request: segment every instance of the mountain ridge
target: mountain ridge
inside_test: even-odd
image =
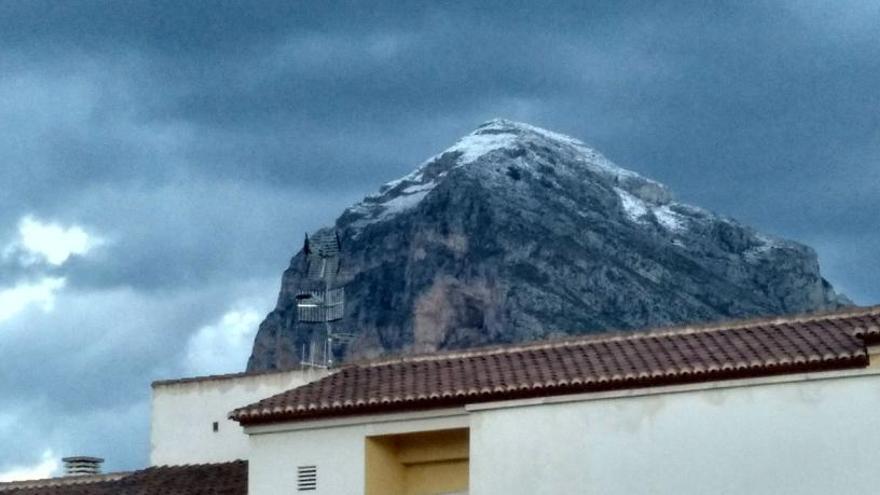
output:
[[[332,282],[345,289],[344,317],[327,324],[304,321],[296,300],[307,286],[315,286],[309,274],[315,262],[305,249],[296,254],[285,272],[277,305],[260,326],[247,369],[258,370],[298,365],[310,343],[319,341],[326,328],[351,335],[349,345],[334,350],[339,358],[367,358],[389,353],[425,352],[489,344],[527,341],[552,336],[831,309],[849,304],[821,276],[815,251],[804,245],[759,232],[736,221],[678,201],[665,185],[620,167],[577,139],[522,123],[497,118],[483,124],[449,148],[425,161],[409,174],[389,183],[343,212],[333,226],[315,232],[312,238],[338,238],[338,266]]]

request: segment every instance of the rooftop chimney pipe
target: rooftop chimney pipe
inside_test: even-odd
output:
[[[84,476],[101,474],[101,465],[104,461],[104,459],[95,457],[83,456],[64,457],[62,460],[64,464],[65,472],[65,476]]]

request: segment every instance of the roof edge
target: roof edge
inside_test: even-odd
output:
[[[369,360],[356,361],[349,363],[339,368],[354,367],[377,367],[399,363],[464,358],[479,355],[490,355],[500,353],[508,353],[588,343],[608,342],[675,335],[735,330],[764,325],[781,325],[866,316],[880,316],[880,304],[870,306],[853,306],[832,310],[752,318],[723,320],[703,323],[650,327],[642,329],[605,331],[575,336],[567,336],[524,343],[515,343],[410,355],[398,355]],[[863,333],[853,335],[864,339],[871,338]]]
[[[242,378],[258,377],[261,376],[281,374],[297,371],[305,371],[304,367],[291,367],[291,368],[261,371],[257,372],[248,372],[248,371],[223,374],[217,374],[156,380],[151,383],[151,388],[174,385],[214,381],[221,381]]]
[[[152,470],[186,469],[190,468],[217,467],[249,462],[243,459],[236,460],[211,463],[196,463],[172,465],[165,465],[149,466],[138,470],[80,476],[60,476],[49,478],[13,481],[7,482],[0,482],[0,493],[24,489],[42,488],[87,485],[119,481]]]
[[[465,393],[453,396],[430,398],[423,400],[406,400],[354,406],[298,411],[286,409],[271,411],[261,410],[248,406],[231,411],[227,417],[243,426],[251,426],[291,421],[300,421],[382,413],[390,413],[415,410],[427,410],[480,403],[533,398],[546,395],[559,396],[617,390],[647,388],[663,386],[714,382],[718,381],[767,377],[790,374],[863,368],[869,365],[869,355],[864,350],[849,355],[816,362],[804,362],[770,366],[764,365],[744,368],[724,369],[716,371],[683,371],[676,375],[665,375],[656,377],[611,379],[603,382],[598,381],[581,383],[549,384],[525,389],[507,390],[485,394],[475,394]]]
[[[34,488],[64,486],[93,484],[111,481],[117,481],[133,474],[136,471],[126,471],[122,472],[106,473],[93,475],[71,476],[60,476],[48,478],[21,480],[4,482],[0,482],[0,492],[29,488]]]

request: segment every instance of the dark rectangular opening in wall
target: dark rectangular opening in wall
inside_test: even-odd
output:
[[[214,421],[212,426],[213,432],[218,432],[219,430],[219,422]]]

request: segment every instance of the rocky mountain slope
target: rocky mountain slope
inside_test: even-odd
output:
[[[346,345],[334,344],[335,358],[369,357],[387,353],[418,352],[538,339],[556,335],[624,329],[740,317],[831,309],[847,303],[820,274],[816,254],[804,245],[766,235],[700,208],[677,202],[666,186],[617,166],[581,141],[522,123],[496,120],[483,124],[453,146],[345,211],[332,226],[317,232],[285,271],[276,309],[261,324],[248,365],[250,371],[297,365],[311,342],[322,344],[326,329],[353,334]],[[331,284],[344,290],[344,303],[327,325],[307,316],[303,288]],[[316,238],[332,251],[332,280],[316,278]]]

